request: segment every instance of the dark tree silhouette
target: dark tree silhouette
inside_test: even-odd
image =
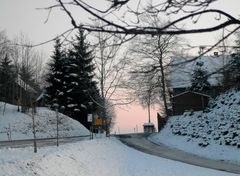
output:
[[[0,101],[11,102],[13,98],[13,85],[15,78],[14,67],[12,63],[12,62],[7,54],[6,54],[5,58],[0,62]]]
[[[88,103],[98,99],[99,92],[97,88],[97,84],[94,80],[94,70],[95,68],[93,62],[93,52],[90,48],[83,30],[79,30],[78,34],[76,35],[73,43],[72,44],[72,48],[69,49],[68,60],[66,61],[67,69],[68,75],[67,73],[67,78],[66,82],[68,87],[67,94],[69,98],[68,107],[71,108],[76,111],[80,111],[83,105],[84,106],[88,107]],[[94,102],[93,106],[96,106]]]
[[[49,64],[49,73],[48,73],[46,81],[48,84],[46,88],[46,95],[48,103],[50,104],[52,108],[54,108],[58,107],[58,108],[60,112],[64,112],[66,108],[65,93],[66,95],[65,90],[64,80],[65,70],[64,60],[66,56],[66,55],[62,49],[61,44],[59,39],[58,38],[55,42],[54,51],[52,57],[52,59]]]

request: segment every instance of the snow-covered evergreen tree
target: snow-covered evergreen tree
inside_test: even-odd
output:
[[[196,67],[193,72],[191,82],[191,87],[190,89],[194,91],[203,91],[210,88],[210,83],[208,81],[207,71],[203,68],[204,63],[200,61],[199,60],[196,64]]]
[[[89,45],[86,40],[86,36],[85,36],[83,31],[79,29],[79,33],[76,36],[71,48],[68,53],[68,68],[67,70],[68,74],[64,77],[67,77],[67,88],[68,86],[67,95],[68,99],[67,104],[68,109],[71,109],[71,111],[80,111],[81,109],[82,108],[87,106],[89,102],[93,102],[93,99],[97,100],[98,91],[96,81],[93,80],[94,76],[94,73],[93,52],[94,51],[90,50]]]
[[[24,63],[22,63],[19,70],[19,75],[20,75],[22,80],[29,85],[33,87],[34,87],[35,83],[35,79],[34,81],[33,76],[34,74],[32,68],[27,65]]]
[[[232,61],[230,65],[229,71],[232,82],[233,85],[239,87],[240,87],[240,52],[236,53],[235,53],[231,55],[232,57]]]
[[[234,49],[234,53],[231,55],[231,59],[228,66],[225,70],[225,71],[227,75],[224,75],[224,79],[225,78],[223,81],[225,87],[227,85],[228,90],[230,88],[236,87],[240,88],[240,31],[237,31],[235,35],[236,37],[235,43],[237,47]]]
[[[231,56],[227,65],[226,64],[226,68],[224,68],[223,75],[222,85],[223,85],[225,91],[230,89],[236,87],[240,88],[240,31],[237,31],[235,34],[236,38],[235,43],[238,47],[234,48],[234,52]]]
[[[99,93],[97,87],[97,85],[93,78],[94,76],[94,72],[93,55],[88,43],[86,41],[86,37],[82,31],[79,32],[71,46],[66,53],[61,46],[60,39],[56,40],[55,47],[51,62],[49,64],[49,72],[47,76],[47,80],[48,85],[46,88],[46,94],[49,105],[53,108],[57,105],[59,107],[59,111],[77,120],[79,120],[80,115],[79,112],[84,114],[91,109],[95,111],[96,105],[93,101],[98,101],[98,97]],[[90,108],[89,102],[93,102],[93,106]]]
[[[14,70],[14,66],[13,66],[12,62],[7,54],[6,55],[2,61],[0,63],[0,101],[11,102],[11,98],[13,98],[13,92],[12,92],[14,80],[15,78]]]
[[[54,51],[52,57],[51,56],[52,59],[49,64],[49,72],[47,76],[46,83],[47,81],[48,85],[46,88],[46,95],[48,104],[53,108],[56,106],[58,107],[60,112],[64,112],[66,107],[66,81],[64,76],[66,75],[66,70],[65,59],[66,55],[64,51],[62,50],[60,41],[58,38],[55,42]]]

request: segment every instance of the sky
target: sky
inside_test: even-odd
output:
[[[68,19],[63,11],[53,10],[46,24],[45,22],[48,15],[48,11],[42,9],[42,10],[36,9],[47,7],[54,4],[56,0],[1,0],[0,5],[0,31],[5,30],[10,39],[12,39],[21,33],[25,35],[35,44],[41,43],[51,39],[55,37],[68,29],[72,27],[69,19]],[[133,132],[137,129],[141,132],[143,123],[148,121],[147,113],[147,109],[143,109],[138,105],[133,105],[128,107],[124,107],[124,110],[117,108],[117,116],[116,123],[114,131],[123,133],[126,132]],[[206,45],[213,44],[219,37],[221,33],[210,33],[206,34],[187,35],[186,37],[189,42],[193,45]],[[240,0],[219,0],[214,6],[227,11],[234,15],[235,17],[239,17]],[[46,53],[46,61],[52,53],[53,48],[53,44],[52,42],[41,46],[36,49],[41,50],[39,51]],[[152,119],[156,126],[156,116],[157,108],[152,110]],[[204,17],[200,24],[204,25],[209,24],[208,17]],[[87,18],[83,15],[79,14],[79,18]],[[96,1],[100,5],[101,7],[101,1]]]

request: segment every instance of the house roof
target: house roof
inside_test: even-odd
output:
[[[186,88],[191,86],[191,76],[195,68],[198,61],[202,61],[204,63],[203,68],[204,69],[210,74],[217,71],[229,62],[229,60],[230,56],[224,56],[226,57],[221,56],[215,57],[217,56],[203,56],[191,62],[183,62],[191,59],[195,57],[191,57],[185,58],[174,56],[176,57],[172,57],[171,62],[175,65],[179,63],[183,63],[176,66],[170,68],[169,81],[170,79],[170,87],[173,88]],[[211,75],[208,79],[209,83],[213,86],[219,85],[222,79],[223,75],[220,73],[216,73]]]
[[[154,124],[150,122],[146,123],[144,123],[143,126],[154,126]]]
[[[212,97],[206,94],[192,91],[187,91],[183,92],[172,97],[173,98],[175,98],[183,95],[189,93],[191,93],[203,96],[210,98],[212,98]]]
[[[18,73],[18,76],[16,80],[15,79],[15,83],[16,83],[22,88],[26,91],[28,91],[32,93],[37,93],[37,91],[28,84],[26,83],[22,80],[20,75]]]

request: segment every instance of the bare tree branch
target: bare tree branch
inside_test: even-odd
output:
[[[126,12],[133,14],[138,21],[136,26],[128,22],[124,18],[120,18],[119,14],[115,14],[116,9],[123,8],[132,0],[116,0],[110,1],[111,5],[105,10],[100,10],[96,8],[81,0],[74,0],[70,1],[72,6],[74,5],[80,8],[89,14],[89,15],[102,21],[102,26],[97,26],[86,24],[82,22],[78,23],[81,25],[76,25],[75,19],[67,9],[65,4],[60,0],[58,0],[59,4],[64,10],[70,18],[75,29],[76,28],[81,28],[93,32],[104,32],[117,34],[134,35],[175,35],[186,34],[203,33],[216,31],[222,28],[233,25],[240,25],[240,20],[235,18],[231,15],[221,10],[217,9],[206,9],[209,5],[218,0],[202,0],[198,1],[186,0],[166,0],[159,3],[151,4],[142,8],[141,13],[139,9],[141,5],[142,1],[139,0],[137,4],[136,10],[132,10],[132,8],[128,7]],[[152,15],[158,15],[159,13],[163,13],[173,15],[181,11],[186,14],[181,17],[161,27],[145,26],[139,26],[140,22],[139,16],[145,13]],[[218,24],[214,25],[209,24],[209,26],[205,28],[198,28],[196,29],[192,28],[188,29],[178,28],[177,25],[186,21],[191,20],[196,16],[198,20],[200,16],[206,14],[217,14],[227,19],[225,21],[217,19],[219,22]],[[105,14],[107,13],[116,19],[115,21],[111,20],[105,16],[106,17],[98,14]],[[192,10],[183,10],[191,7]],[[109,12],[111,8],[112,12]]]
[[[201,53],[200,54],[200,55],[191,59],[187,60],[183,62],[176,63],[174,64],[170,63],[172,67],[173,66],[176,66],[184,64],[190,62],[192,62],[205,55],[220,44],[220,43],[226,39],[230,36],[234,34],[234,33],[240,29],[240,26],[237,27],[232,31],[217,42],[205,51]]]

